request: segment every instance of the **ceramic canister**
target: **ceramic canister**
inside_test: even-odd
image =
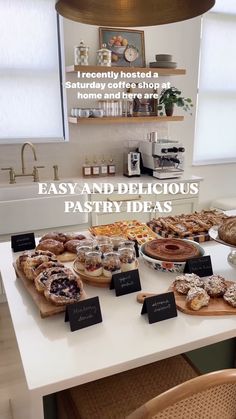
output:
[[[100,66],[111,66],[111,52],[110,50],[106,48],[106,44],[103,44],[101,50],[100,48],[97,52],[97,65]]]
[[[81,65],[88,66],[89,64],[89,47],[85,45],[84,46],[84,41],[81,41],[79,46],[74,47],[74,64],[77,65]]]

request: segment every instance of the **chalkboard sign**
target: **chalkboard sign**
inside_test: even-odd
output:
[[[98,297],[94,297],[77,303],[71,304],[66,307],[65,322],[70,321],[70,327],[72,332],[92,325],[102,322],[102,318],[100,306],[99,299]]]
[[[142,309],[141,314],[148,314],[148,319],[150,324],[171,318],[177,317],[177,312],[174,294],[175,293],[171,292],[160,294],[145,298]]]
[[[13,252],[17,252],[22,251],[34,249],[36,245],[35,242],[35,238],[34,233],[25,233],[27,234],[23,234],[15,235],[11,236],[11,247],[13,251]]]
[[[192,273],[196,274],[201,277],[209,276],[213,275],[213,271],[212,267],[211,258],[210,256],[202,256],[202,257],[191,259],[189,259],[186,263],[184,271],[186,273]]]
[[[131,293],[142,290],[141,289],[141,287],[139,273],[138,269],[137,269],[126,272],[124,272],[118,273],[113,275],[111,280],[110,289],[115,289],[116,295],[116,296],[120,296]]]

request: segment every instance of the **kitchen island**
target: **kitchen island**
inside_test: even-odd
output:
[[[68,388],[179,354],[235,337],[236,333],[236,319],[235,315],[207,317],[189,315],[178,312],[178,317],[149,325],[146,315],[141,316],[141,305],[136,302],[136,293],[130,294],[116,298],[113,290],[84,286],[88,297],[99,296],[102,312],[103,322],[99,324],[71,333],[68,323],[64,323],[64,315],[60,314],[46,319],[41,319],[37,308],[20,281],[16,276],[12,264],[14,256],[11,251],[10,243],[0,243],[1,258],[0,268],[18,344],[27,385],[21,387],[11,402],[12,406],[14,419],[43,419],[43,396]],[[166,291],[175,278],[175,274],[155,271],[147,267],[141,259],[139,268],[142,287],[142,291],[160,293]],[[208,242],[203,245],[206,253],[211,255],[213,271],[229,280],[236,280],[236,270],[228,265],[227,258],[230,248],[214,242]]]

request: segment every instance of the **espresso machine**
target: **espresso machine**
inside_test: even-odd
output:
[[[157,139],[155,135],[151,135],[149,140],[144,141],[140,141],[139,146],[139,150],[141,154],[142,158],[143,171],[150,174],[154,177],[160,179],[164,179],[179,178],[183,173],[184,159],[184,155],[185,149],[179,141],[175,141],[167,139]]]

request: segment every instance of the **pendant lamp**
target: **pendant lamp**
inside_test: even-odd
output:
[[[56,9],[59,14],[71,20],[88,24],[102,26],[134,27],[139,26],[151,26],[177,22],[189,19],[201,15],[206,12],[214,6],[216,0],[56,0]]]

